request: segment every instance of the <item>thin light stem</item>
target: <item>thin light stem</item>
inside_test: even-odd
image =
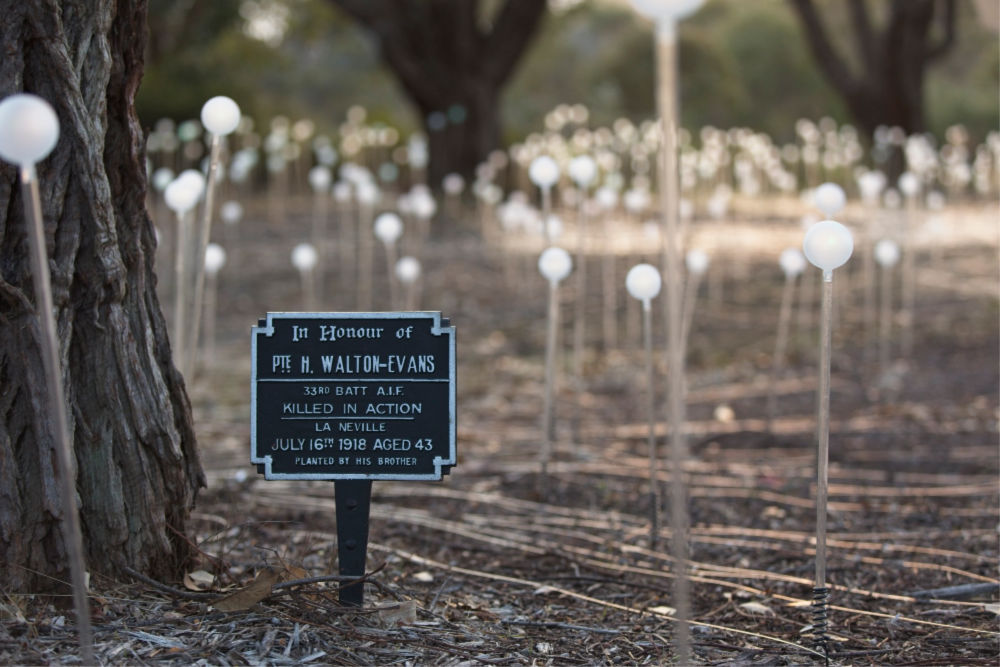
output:
[[[544,490],[547,482],[548,468],[553,448],[554,432],[555,356],[556,352],[559,311],[559,302],[558,283],[550,280],[549,293],[546,342],[543,417],[543,445],[541,455],[541,467],[540,490]]]
[[[46,246],[38,184],[33,164],[21,168],[22,193],[26,218],[28,222],[34,288],[41,338],[40,343],[48,393],[49,410],[51,409],[54,444],[56,450],[63,508],[62,527],[71,573],[74,606],[81,657],[84,664],[95,664],[85,570],[83,543],[76,498],[75,469],[62,376]]]
[[[385,243],[386,252],[390,302],[389,309],[392,310],[399,307],[397,282],[395,274],[395,267],[397,260],[397,250],[394,242]]]
[[[316,267],[317,277],[317,301],[324,301],[325,267],[328,260],[327,245],[327,232],[328,202],[329,192],[325,189],[314,193],[313,210],[312,243],[316,250],[319,260]]]
[[[686,572],[688,557],[688,527],[687,486],[683,468],[687,457],[687,446],[684,428],[685,419],[684,390],[684,357],[682,344],[680,246],[680,232],[678,224],[678,204],[679,186],[677,168],[676,105],[676,41],[672,33],[660,31],[657,40],[657,55],[658,77],[657,94],[663,138],[660,175],[660,199],[666,244],[664,260],[666,281],[667,351],[668,363],[667,414],[671,437],[671,460],[674,477],[671,486],[671,503],[672,553],[678,570],[674,582],[674,605],[678,622],[675,632],[678,664],[690,664],[692,655],[689,621],[691,615],[690,587]]]
[[[658,546],[660,530],[659,510],[661,502],[660,486],[658,476],[659,461],[655,431],[656,419],[656,398],[652,333],[652,322],[651,303],[649,299],[643,299],[642,304],[643,336],[645,355],[645,362],[647,377],[647,401],[648,435],[650,494],[650,547],[654,549]]]
[[[902,312],[901,353],[904,359],[909,359],[912,354],[914,342],[915,303],[916,297],[916,245],[914,241],[914,230],[916,226],[917,211],[915,198],[910,196],[907,200],[903,228],[902,289],[901,299],[902,303]]]
[[[879,372],[882,377],[889,369],[890,360],[892,291],[892,269],[887,266],[882,266],[879,271],[881,280],[880,291],[879,324]]]
[[[817,454],[816,530],[816,563],[815,584],[817,588],[826,587],[826,547],[829,445],[831,345],[832,331],[833,273],[828,271],[823,274],[821,321],[817,432],[818,449]]]
[[[177,212],[177,230],[175,246],[175,271],[174,330],[174,364],[183,374],[187,367],[187,316],[190,281],[188,274],[188,255],[190,251],[190,223],[187,212]]]
[[[360,311],[370,311],[372,307],[372,278],[373,250],[372,207],[367,204],[359,204],[359,210],[357,223],[358,252],[357,275],[358,299],[357,306]]]
[[[206,185],[203,212],[197,232],[194,259],[194,290],[192,310],[192,325],[186,333],[190,340],[184,347],[190,352],[185,358],[190,367],[184,370],[185,376],[194,371],[194,362],[197,356],[205,287],[205,254],[210,238],[215,195],[215,190],[221,150],[222,140],[220,136],[213,134],[211,143],[209,167]]]
[[[772,434],[776,410],[776,385],[785,363],[795,281],[795,274],[786,274],[781,300],[774,355],[772,359],[770,379],[768,388],[767,405],[767,417],[768,431]]]

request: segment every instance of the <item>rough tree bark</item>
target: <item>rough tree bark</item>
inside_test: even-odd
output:
[[[0,63],[0,97],[26,90],[49,100],[61,120],[61,139],[52,154],[38,166],[61,360],[78,473],[76,483],[88,569],[113,575],[121,562],[155,576],[171,577],[190,555],[184,523],[204,476],[195,449],[190,407],[181,376],[173,367],[165,324],[155,292],[153,227],[145,209],[145,144],[132,104],[142,75],[146,0],[75,2],[68,0],[0,0],[0,39],[5,51]],[[0,589],[8,591],[47,591],[70,579],[59,523],[62,505],[54,473],[54,444],[46,397],[21,197],[15,168],[5,164],[0,169],[0,563]]]
[[[927,67],[946,53],[955,42],[956,0],[892,0],[884,24],[877,26],[873,20],[866,0],[848,0],[847,4],[860,67],[853,73],[844,55],[838,52],[812,0],[789,0],[800,19],[815,60],[829,82],[843,98],[856,122],[869,138],[879,125],[902,127],[908,134],[924,132],[927,128],[924,99],[924,83]],[[936,21],[940,23],[939,35],[931,35]]]
[[[534,35],[546,10],[546,0],[507,0],[487,21],[479,0],[330,0],[370,31],[377,41],[381,56],[415,106],[429,140],[430,156],[427,178],[430,185],[440,187],[442,178],[452,171],[471,178],[477,165],[501,144],[500,99],[502,89]]]

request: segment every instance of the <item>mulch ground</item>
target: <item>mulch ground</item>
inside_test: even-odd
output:
[[[589,261],[588,348],[583,382],[573,383],[569,353],[560,359],[555,451],[545,479],[539,475],[546,286],[533,268],[536,250],[506,255],[465,229],[432,238],[424,252],[423,306],[450,316],[459,340],[459,464],[442,482],[374,484],[364,608],[338,605],[336,511],[331,483],[263,481],[249,464],[249,328],[268,311],[299,309],[298,279],[287,265],[288,250],[309,233],[304,218],[277,226],[250,212],[221,281],[218,350],[190,387],[208,482],[188,530],[203,555],[185,582],[92,581],[97,655],[107,664],[553,664],[668,664],[675,660],[669,490],[674,473],[665,461],[656,474],[663,496],[658,534],[652,535],[645,374],[638,338],[638,311],[620,294],[617,344],[602,342],[601,259]],[[997,246],[960,243],[921,257],[914,354],[880,376],[865,336],[857,271],[839,309],[833,370],[828,557],[830,661],[835,664],[995,665],[1000,657],[998,554],[998,357]],[[693,653],[699,663],[765,665],[822,664],[810,631],[814,559],[816,333],[814,315],[795,315],[788,366],[779,381],[778,415],[769,431],[764,416],[781,278],[770,254],[740,261],[717,255],[696,312],[688,358],[688,461],[683,469],[689,492]],[[6,599],[0,629],[0,660],[13,663],[77,663],[71,615],[29,599]],[[616,258],[619,284],[629,266],[649,255],[625,250]],[[563,342],[572,340],[572,285],[567,284]],[[657,402],[661,404],[666,383],[657,354]],[[764,235],[799,223],[772,221],[758,230]],[[667,454],[665,426],[657,425],[661,457]],[[376,277],[376,308],[387,291]],[[339,291],[330,301],[354,298]]]

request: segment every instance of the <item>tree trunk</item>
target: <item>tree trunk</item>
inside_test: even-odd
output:
[[[441,187],[443,178],[450,173],[458,173],[468,178],[475,173],[476,167],[495,149],[501,145],[501,134],[499,100],[499,91],[482,82],[467,79],[458,83],[454,91],[454,103],[442,105],[443,109],[420,109],[424,120],[424,131],[429,138],[430,160],[427,171],[428,184],[435,188]]]
[[[884,26],[874,26],[865,0],[851,0],[847,3],[855,49],[862,64],[855,73],[850,71],[844,57],[833,42],[812,0],[789,0],[800,19],[815,60],[829,82],[842,97],[855,120],[869,140],[878,125],[897,126],[910,134],[926,131],[925,103],[923,86],[927,66],[947,52],[954,43],[955,0],[893,0]],[[937,17],[943,29],[934,41],[931,34]]]
[[[501,91],[537,30],[546,9],[546,0],[508,0],[490,5],[496,10],[485,20],[485,4],[477,0],[330,0],[368,30],[377,41],[381,56],[419,113],[429,141],[428,185],[440,189],[442,177],[454,171],[471,181],[476,166],[501,144],[499,100]]]
[[[113,575],[122,563],[156,577],[173,577],[192,553],[184,535],[186,518],[204,478],[196,452],[190,407],[181,376],[173,366],[165,324],[155,292],[153,227],[144,206],[146,188],[144,141],[132,103],[142,75],[146,0],[124,0],[75,3],[52,0],[0,0],[0,38],[6,49],[0,64],[0,97],[27,90],[51,102],[62,125],[57,148],[38,167],[63,376],[77,470],[76,484],[88,570]],[[54,429],[47,411],[39,327],[33,296],[23,207],[15,167],[0,167],[0,382],[0,561],[0,590],[44,592],[70,580],[60,525],[62,506],[54,471]]]

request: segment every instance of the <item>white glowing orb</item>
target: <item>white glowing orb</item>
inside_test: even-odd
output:
[[[659,271],[653,266],[647,263],[642,263],[631,268],[626,277],[626,287],[630,295],[641,301],[648,301],[656,297],[661,290],[662,280]]]
[[[206,101],[201,110],[201,121],[205,128],[211,133],[218,136],[225,136],[235,131],[239,125],[241,117],[240,108],[234,100],[226,96],[217,96]]]
[[[459,173],[448,173],[443,179],[442,186],[446,194],[453,196],[457,196],[464,190],[465,184],[464,178]]]
[[[306,272],[310,271],[316,266],[318,259],[318,255],[314,246],[308,243],[303,243],[296,246],[293,250],[291,256],[291,260],[294,267],[301,272]]]
[[[876,243],[874,250],[874,257],[879,265],[887,268],[896,265],[900,258],[900,249],[897,243],[889,239],[882,239]]]
[[[824,220],[813,225],[806,234],[803,244],[803,250],[808,261],[825,272],[830,272],[847,262],[853,251],[853,238],[849,230],[841,223],[831,220]]]
[[[395,266],[395,273],[397,278],[404,284],[410,284],[416,281],[419,277],[421,273],[421,266],[419,261],[415,258],[411,256],[404,256],[398,260]]]
[[[559,167],[553,158],[547,155],[542,155],[535,158],[532,162],[529,169],[529,176],[534,184],[543,189],[549,189],[558,181],[559,175]]]
[[[692,249],[687,253],[685,258],[687,269],[691,274],[702,275],[707,269],[710,262],[709,256],[703,250],[697,249]]]
[[[915,198],[921,191],[921,185],[919,177],[914,172],[906,171],[900,175],[897,184],[899,189],[906,198]]]
[[[161,192],[165,189],[170,182],[174,180],[174,172],[170,169],[166,167],[160,167],[153,172],[151,179],[153,187],[156,191]]]
[[[543,251],[538,260],[538,268],[542,275],[553,284],[557,283],[565,278],[570,273],[572,266],[572,261],[568,252],[561,248],[557,247],[551,247]]]
[[[0,103],[0,158],[12,163],[23,166],[33,165],[47,156],[58,142],[60,128],[58,119],[54,110],[48,102],[38,96],[23,93],[9,96]]]
[[[550,239],[557,239],[563,234],[564,226],[562,219],[555,215],[550,215],[545,222],[545,232]]]
[[[309,171],[308,178],[311,187],[315,193],[322,193],[330,188],[332,181],[332,173],[329,167],[321,164],[314,167]]]
[[[203,195],[205,188],[205,180],[201,172],[189,169],[182,172],[164,189],[164,200],[168,207],[177,214],[183,214],[193,209]]]
[[[631,0],[632,4],[637,12],[651,19],[658,21],[677,21],[695,12],[703,4],[704,0]]]
[[[374,222],[374,230],[375,236],[385,244],[393,244],[398,240],[403,231],[403,224],[401,218],[396,213],[390,212],[386,212],[379,215]]]
[[[597,174],[597,165],[593,158],[588,155],[581,155],[573,158],[569,163],[568,171],[570,177],[582,190],[587,188],[595,181]]]
[[[796,248],[787,248],[780,254],[779,263],[786,276],[793,277],[802,273],[806,266],[806,260],[801,251]]]
[[[240,222],[244,213],[243,207],[238,201],[230,200],[221,204],[220,209],[220,216],[224,224],[229,225],[233,225]]]
[[[208,274],[213,276],[217,274],[226,263],[226,253],[222,246],[215,243],[209,243],[205,250],[205,269]]]
[[[832,217],[842,210],[846,202],[846,197],[843,188],[836,183],[824,183],[817,187],[813,194],[813,203],[822,213],[828,217]]]

